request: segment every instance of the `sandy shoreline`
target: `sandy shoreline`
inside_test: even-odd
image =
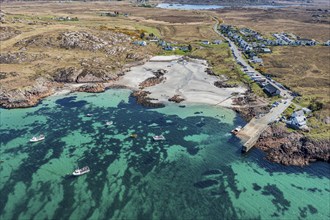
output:
[[[148,97],[155,99],[156,102],[167,103],[169,98],[173,97],[174,95],[178,95],[185,99],[184,103],[194,103],[216,105],[227,107],[235,107],[233,104],[233,93],[238,93],[240,94],[246,92],[246,88],[242,87],[228,88],[218,88],[213,84],[220,79],[216,76],[208,75],[205,71],[207,67],[207,63],[203,60],[189,59],[190,61],[182,60],[180,56],[156,56],[151,59],[151,62],[147,62],[143,65],[134,67],[117,81],[116,80],[115,85],[123,85],[136,90],[139,90],[139,84],[149,78],[154,76],[153,72],[162,69],[168,72],[164,74],[165,80],[159,84],[142,89],[151,93]]]

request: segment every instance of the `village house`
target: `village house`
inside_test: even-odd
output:
[[[316,45],[316,41],[311,39],[303,39],[299,38],[298,41],[300,44],[301,45],[311,46],[315,46]]]
[[[303,129],[309,128],[307,126],[307,120],[304,114],[304,111],[302,110],[300,110],[295,112],[291,115],[291,119],[288,124],[289,125],[294,128]]]
[[[209,45],[211,43],[209,41],[205,40],[201,41],[201,43],[205,45]]]
[[[102,12],[101,15],[102,16],[116,17],[119,16],[119,12]]]
[[[262,48],[262,52],[265,53],[271,53],[272,51],[268,48]]]
[[[162,47],[165,47],[167,45],[166,41],[160,40],[158,45]]]
[[[179,50],[183,51],[184,52],[188,52],[189,51],[189,47],[187,46],[182,46],[178,48],[180,49]]]
[[[133,44],[141,46],[146,46],[147,45],[146,41],[136,41],[134,42],[133,43]]]
[[[257,56],[253,56],[251,60],[252,62],[258,64],[262,64],[263,62],[262,58],[260,58]]]
[[[218,45],[222,43],[222,41],[220,40],[214,40],[213,43],[214,44]]]
[[[329,40],[325,42],[324,45],[326,46],[330,46],[330,40]]]
[[[170,45],[167,45],[162,48],[166,51],[173,51],[176,49]]]
[[[266,93],[270,96],[273,96],[280,95],[280,90],[276,87],[273,85],[269,83],[270,84],[265,85],[265,87],[263,88]]]
[[[307,115],[308,115],[313,111],[310,109],[305,107],[301,109],[303,110],[303,112]]]

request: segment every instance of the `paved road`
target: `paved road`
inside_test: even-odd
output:
[[[289,107],[292,102],[293,98],[290,91],[284,88],[279,87],[277,82],[271,79],[267,79],[263,76],[250,65],[243,59],[241,51],[239,51],[236,45],[230,39],[223,35],[218,29],[219,23],[216,18],[216,23],[213,28],[215,32],[227,40],[229,44],[234,57],[237,63],[240,63],[247,68],[248,71],[252,71],[265,78],[267,82],[271,84],[280,90],[280,95],[286,99],[282,100],[277,106],[272,108],[270,112],[264,115],[257,118],[253,118],[237,135],[244,142],[244,146],[243,150],[246,151],[253,147],[253,146],[258,139],[261,133],[267,128],[269,124],[273,122],[280,117],[281,114]]]

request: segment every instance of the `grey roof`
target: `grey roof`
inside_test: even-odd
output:
[[[304,111],[302,110],[301,110],[294,112],[292,115],[292,117],[300,117],[304,116]]]
[[[270,94],[275,94],[276,93],[278,89],[274,86],[271,84],[267,84],[264,88],[265,91]]]

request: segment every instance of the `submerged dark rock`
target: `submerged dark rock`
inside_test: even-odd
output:
[[[218,169],[211,169],[213,170],[208,170],[201,174],[204,176],[211,175],[220,175],[224,173],[220,170]]]
[[[194,183],[194,187],[202,189],[210,187],[219,183],[217,180],[205,180],[201,181]]]

